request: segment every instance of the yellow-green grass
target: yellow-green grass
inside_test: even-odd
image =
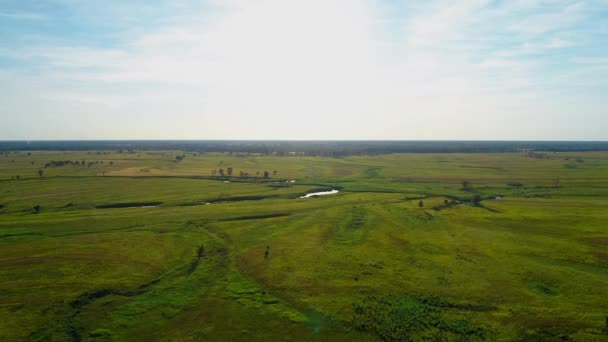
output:
[[[464,340],[607,340],[608,285],[608,153],[556,153],[541,161],[518,154],[403,154],[343,158],[244,156],[225,154],[187,154],[183,162],[174,161],[181,151],[121,153],[99,152],[21,152],[0,158],[0,306],[0,338],[4,340],[345,340],[407,339]],[[212,177],[210,170],[230,167],[251,174],[269,169],[270,177]],[[105,161],[91,166],[46,167],[41,178],[36,171],[50,160]],[[340,188],[339,194],[302,199],[298,197],[306,192],[329,187]],[[471,189],[462,190],[464,180],[471,182]],[[479,206],[469,201],[479,194]]]

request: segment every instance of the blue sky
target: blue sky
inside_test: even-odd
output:
[[[0,139],[439,139],[608,140],[608,0],[584,1],[481,1],[316,0],[100,1],[0,1]]]

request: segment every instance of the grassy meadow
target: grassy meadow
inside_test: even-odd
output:
[[[206,340],[263,341],[285,340],[300,341],[418,341],[608,341],[608,152],[548,153],[546,159],[531,158],[521,153],[471,154],[391,154],[337,158],[153,151],[118,153],[114,151],[54,152],[37,151],[0,153],[0,341],[125,341],[142,340],[189,341]],[[336,194],[306,198],[301,195],[332,188],[340,191]],[[216,170],[233,168],[232,176],[220,176]],[[46,166],[50,161],[80,162]]]

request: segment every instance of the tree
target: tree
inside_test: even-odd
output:
[[[218,171],[220,175],[220,176],[224,176],[224,169],[220,168]]]
[[[112,161],[109,162],[110,166],[111,166],[115,163]]]
[[[33,207],[34,212],[36,213],[40,213],[41,211],[41,206],[39,205],[37,205]]]
[[[425,207],[424,206],[424,204],[422,200],[421,199],[418,203],[418,206],[421,208]]]
[[[43,177],[43,173],[44,173],[43,169],[39,169],[37,172],[39,176],[39,177]]]
[[[480,205],[480,203],[482,200],[481,196],[479,194],[475,194],[473,197],[472,201],[473,205],[478,206]]]
[[[277,172],[275,169],[273,172],[273,175],[276,175],[277,173]]]
[[[20,175],[16,175],[15,178],[18,180],[21,178]]]
[[[264,171],[264,178],[269,178],[269,174],[270,175],[268,171]]]
[[[228,176],[232,176],[233,170],[233,168],[231,167],[229,167],[225,170],[227,170],[227,174]]]
[[[472,186],[470,182],[466,180],[465,180],[463,181],[462,182],[462,189],[463,191],[467,191],[471,190]]]

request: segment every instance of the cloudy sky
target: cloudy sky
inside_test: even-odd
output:
[[[312,0],[252,0],[162,1],[0,0],[0,140],[32,139],[425,139],[608,140],[608,0],[585,1],[537,0],[486,1]]]

